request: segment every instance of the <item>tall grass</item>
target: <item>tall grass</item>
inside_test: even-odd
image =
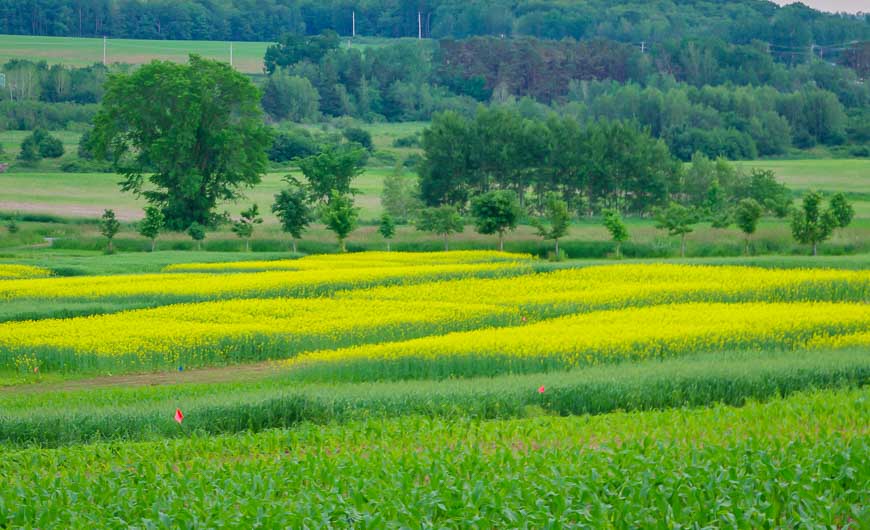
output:
[[[285,372],[257,381],[130,388],[95,388],[79,391],[0,393],[0,442],[17,445],[56,446],[108,439],[144,439],[184,436],[188,433],[217,434],[292,426],[306,421],[320,424],[369,417],[390,417],[414,414],[454,418],[507,418],[541,414],[600,414],[618,410],[643,410],[722,403],[741,406],[747,399],[764,400],[806,389],[855,387],[870,383],[870,358],[861,350],[790,353],[786,354],[730,353],[707,354],[679,360],[655,361],[580,369],[569,372],[442,381],[420,381],[335,385],[301,385]],[[183,431],[171,420],[175,407],[181,407],[186,417]]]

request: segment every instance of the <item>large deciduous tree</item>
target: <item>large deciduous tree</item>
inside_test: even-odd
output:
[[[227,64],[191,55],[187,65],[155,60],[130,74],[118,74],[110,76],[92,134],[92,148],[97,155],[113,160],[117,170],[124,175],[122,189],[144,197],[163,212],[168,228],[182,230],[194,223],[211,224],[217,203],[239,198],[243,189],[259,182],[267,164],[266,149],[271,145],[271,135],[263,120],[258,91],[249,78],[235,71]]]

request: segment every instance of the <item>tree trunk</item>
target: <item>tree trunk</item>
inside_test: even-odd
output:
[[[680,256],[681,258],[685,257],[685,234],[681,234],[680,247]]]
[[[504,234],[503,232],[499,232],[499,237],[498,241],[499,247],[499,251],[504,251]]]
[[[390,240],[387,240],[387,252],[389,252],[391,251],[391,247]]]
[[[445,252],[449,251],[448,236],[448,234],[444,234],[444,248]]]
[[[155,252],[156,248],[156,238],[151,240],[151,252]]]
[[[295,238],[292,238],[292,251],[293,253],[297,253],[297,242]]]
[[[347,251],[346,248],[345,240],[343,238],[339,238],[338,243],[339,241],[339,248],[341,253],[345,253]]]
[[[813,241],[812,246],[812,254],[813,256],[817,256],[817,244],[819,244],[815,241]]]
[[[197,251],[201,251],[202,249],[202,245],[201,241],[197,240],[196,243],[196,249]]]
[[[621,242],[616,242],[615,255],[615,256],[617,259],[621,257]]]
[[[109,238],[108,241],[107,251],[109,254],[113,253],[113,242],[111,238]]]
[[[747,256],[751,255],[750,254],[750,238],[747,236],[745,239],[745,243],[744,254]]]
[[[559,260],[559,239],[557,238],[555,238],[555,259],[558,260]]]
[[[250,251],[250,248],[249,239],[246,238],[245,241],[245,251],[248,252]]]

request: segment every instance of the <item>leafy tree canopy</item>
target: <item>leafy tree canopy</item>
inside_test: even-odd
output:
[[[235,71],[227,64],[190,55],[189,64],[154,61],[128,74],[113,74],[106,83],[106,92],[92,132],[92,144],[95,154],[112,159],[123,176],[122,189],[145,197],[148,202],[162,210],[169,228],[183,229],[192,223],[211,224],[216,205],[220,202],[239,198],[241,189],[257,184],[266,168],[265,150],[271,143],[271,133],[263,122],[258,91],[249,78]]]

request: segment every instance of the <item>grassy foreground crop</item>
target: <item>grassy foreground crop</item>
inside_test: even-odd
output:
[[[569,372],[461,380],[349,384],[301,385],[284,371],[258,379],[227,383],[103,388],[95,387],[75,391],[27,390],[0,392],[0,444],[54,446],[110,439],[126,440],[185,436],[190,433],[221,434],[294,426],[301,422],[325,423],[351,421],[365,417],[394,417],[414,414],[450,418],[508,418],[542,414],[601,414],[618,410],[643,410],[722,403],[741,406],[747,399],[764,400],[808,389],[855,387],[870,383],[870,357],[862,350],[781,353],[737,353],[701,355],[679,360],[655,361],[580,369]],[[185,428],[180,430],[171,417],[177,406],[186,414]]]
[[[868,520],[870,442],[866,420],[870,411],[870,391],[864,389],[799,395],[741,408],[680,409],[652,412],[497,421],[431,419],[417,416],[330,426],[304,424],[295,429],[224,437],[192,437],[184,440],[85,446],[55,450],[33,449],[6,452],[0,463],[0,524],[9,526],[122,527],[397,527],[429,528],[434,526],[645,528],[699,527],[760,528],[824,527],[859,528]]]

